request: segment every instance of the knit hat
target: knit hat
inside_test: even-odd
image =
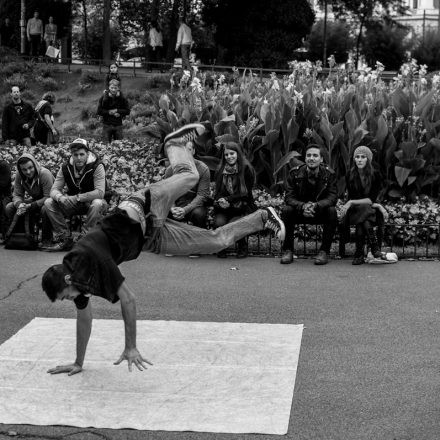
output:
[[[88,151],[90,151],[88,144],[86,140],[81,138],[76,138],[70,145],[70,150],[73,151],[84,148],[85,149]]]
[[[359,154],[362,154],[366,156],[370,163],[371,163],[373,158],[373,154],[371,150],[366,146],[360,146],[356,148],[353,154],[353,158],[354,157]]]

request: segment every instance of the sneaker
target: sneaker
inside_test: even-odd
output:
[[[50,246],[43,248],[41,248],[42,251],[49,252],[64,252],[69,251],[71,250],[73,246],[73,242],[72,238],[68,238],[63,240],[62,240]]]
[[[292,250],[285,250],[282,255],[280,260],[280,264],[289,264],[293,263],[293,254]]]
[[[197,123],[194,123],[185,125],[179,129],[167,135],[164,140],[164,144],[172,140],[173,142],[185,144],[190,141],[192,141],[201,135],[206,131],[204,125]]]
[[[275,234],[280,241],[284,241],[286,233],[286,231],[284,223],[278,215],[273,207],[267,207],[265,209],[268,215],[268,217],[265,223],[265,228],[269,229],[275,232]]]
[[[328,257],[326,252],[322,250],[320,250],[315,260],[314,264],[317,265],[324,265],[328,263]]]
[[[361,265],[365,263],[365,259],[364,256],[355,256],[353,260],[352,261],[352,265]]]

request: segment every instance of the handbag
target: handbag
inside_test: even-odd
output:
[[[48,138],[47,140],[49,144],[57,144],[59,141],[60,137],[58,133],[55,135],[50,129],[48,132]]]
[[[24,216],[18,216],[16,213],[10,226],[5,236],[5,240],[4,245],[5,249],[24,250],[35,250],[38,248],[38,244],[31,233],[30,222],[30,214],[25,212]],[[14,229],[16,229],[20,217],[24,217],[24,232],[14,232]]]

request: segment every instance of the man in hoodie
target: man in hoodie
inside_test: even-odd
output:
[[[109,143],[113,140],[117,140],[122,139],[122,119],[130,113],[128,102],[123,96],[120,90],[119,80],[111,80],[109,83],[109,90],[104,92],[99,101],[97,114],[103,117],[103,139]]]
[[[75,214],[87,215],[86,221],[82,226],[81,235],[85,235],[103,216],[107,209],[107,203],[104,199],[106,182],[104,166],[90,149],[86,140],[79,138],[70,144],[71,158],[60,167],[50,193],[50,197],[45,202],[45,212],[52,226],[54,234],[54,244],[43,248],[43,250],[51,252],[71,250],[73,243],[66,219]]]
[[[7,230],[7,224],[6,207],[11,200],[11,180],[11,168],[8,162],[4,160],[0,159],[0,233],[2,238],[0,240],[0,244],[2,244]]]
[[[31,154],[25,153],[17,160],[17,173],[15,179],[12,197],[12,202],[8,203],[6,207],[6,212],[9,222],[11,222],[16,212],[20,216],[28,212],[36,217],[40,216],[45,200],[49,197],[51,188],[54,182],[54,178],[51,172],[46,168],[41,166]],[[43,238],[47,238],[47,230],[44,226],[43,221]]]
[[[25,102],[21,99],[21,93],[18,86],[13,86],[11,89],[11,94],[12,102],[5,106],[2,118],[2,138],[8,145],[19,144],[23,144],[29,147],[31,146],[30,131],[31,128],[34,124],[34,112],[33,108],[29,103]]]

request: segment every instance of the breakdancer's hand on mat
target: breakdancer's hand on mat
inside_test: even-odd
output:
[[[141,371],[148,368],[146,364],[154,365],[146,359],[142,357],[136,347],[132,349],[125,349],[118,360],[113,365],[119,365],[123,360],[127,360],[128,364],[128,368],[131,373],[133,364]]]
[[[59,366],[48,370],[47,373],[54,374],[67,373],[68,377],[78,373],[82,371],[82,367],[79,365],[75,363],[72,364]]]

